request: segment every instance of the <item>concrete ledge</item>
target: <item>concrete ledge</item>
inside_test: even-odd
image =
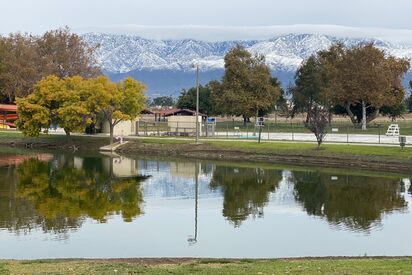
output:
[[[123,145],[128,143],[128,141],[124,141],[123,143],[117,142],[110,145],[107,145],[99,148],[100,151],[107,152],[113,152],[119,147]]]

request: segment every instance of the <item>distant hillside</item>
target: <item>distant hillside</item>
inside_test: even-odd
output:
[[[349,46],[367,42],[373,42],[375,46],[398,57],[412,58],[412,45],[396,44],[373,38],[358,39],[338,38],[325,35],[303,34],[293,34],[278,36],[268,40],[256,41],[240,41],[208,42],[189,39],[179,40],[151,40],[132,35],[118,35],[94,33],[83,34],[85,41],[94,44],[99,44],[98,58],[105,73],[114,81],[129,75],[145,83],[148,87],[148,96],[161,95],[177,95],[182,88],[189,88],[195,84],[195,76],[194,71],[191,67],[194,63],[199,64],[201,84],[203,84],[211,80],[220,79],[222,75],[224,63],[223,59],[226,52],[237,44],[244,46],[252,53],[265,55],[267,63],[270,67],[273,75],[278,77],[284,87],[288,86],[301,62],[314,53],[320,50],[326,49],[335,42],[340,41]],[[410,73],[406,79],[412,79],[412,75]]]

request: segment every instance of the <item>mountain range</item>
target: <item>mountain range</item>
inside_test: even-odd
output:
[[[317,34],[292,34],[277,36],[271,39],[265,40],[222,41],[216,42],[201,41],[192,39],[172,40],[159,40],[142,38],[136,35],[125,35],[94,33],[87,33],[82,35],[83,39],[90,44],[99,45],[97,52],[97,58],[105,74],[115,81],[127,76],[131,76],[146,84],[149,96],[168,95],[177,96],[182,89],[194,86],[196,80],[193,65],[198,64],[200,71],[200,82],[204,84],[211,80],[220,79],[223,74],[224,62],[223,58],[227,51],[238,44],[244,47],[253,54],[261,54],[265,56],[267,65],[271,68],[272,74],[278,77],[284,87],[288,86],[293,80],[293,76],[303,60],[320,50],[328,49],[333,43],[340,41],[349,47],[361,43],[373,43],[377,47],[394,56],[412,59],[412,45],[402,43],[393,43],[379,39],[371,38],[346,38]],[[412,78],[412,72],[406,76],[405,81]]]

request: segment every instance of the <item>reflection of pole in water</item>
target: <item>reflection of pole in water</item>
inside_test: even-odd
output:
[[[196,162],[195,167],[195,228],[194,237],[192,236],[188,238],[188,243],[191,245],[193,245],[197,243],[197,227],[198,209],[198,176],[199,172],[198,169],[198,165]]]

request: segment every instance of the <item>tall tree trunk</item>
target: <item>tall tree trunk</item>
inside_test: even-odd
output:
[[[114,135],[113,137],[114,130],[114,126],[112,122],[109,122],[110,132],[110,145],[114,144],[113,143]]]
[[[247,122],[247,118],[244,114],[243,116],[243,125],[246,126]]]
[[[367,119],[366,116],[366,104],[364,100],[362,100],[362,130],[366,130]]]
[[[310,117],[311,119],[311,114],[313,106],[313,101],[311,98],[307,106],[307,110],[306,123],[309,123]]]
[[[378,108],[376,108],[374,112],[368,117],[367,118],[367,123],[371,122],[372,121],[378,117],[380,109]]]
[[[258,112],[260,111],[256,110],[255,117],[255,125],[253,135],[254,137],[256,134],[256,125],[258,125],[257,121],[258,119]]]
[[[354,114],[353,113],[350,108],[351,106],[351,104],[350,103],[346,103],[345,106],[345,108],[351,120],[351,121],[354,125],[358,123],[356,119]]]

